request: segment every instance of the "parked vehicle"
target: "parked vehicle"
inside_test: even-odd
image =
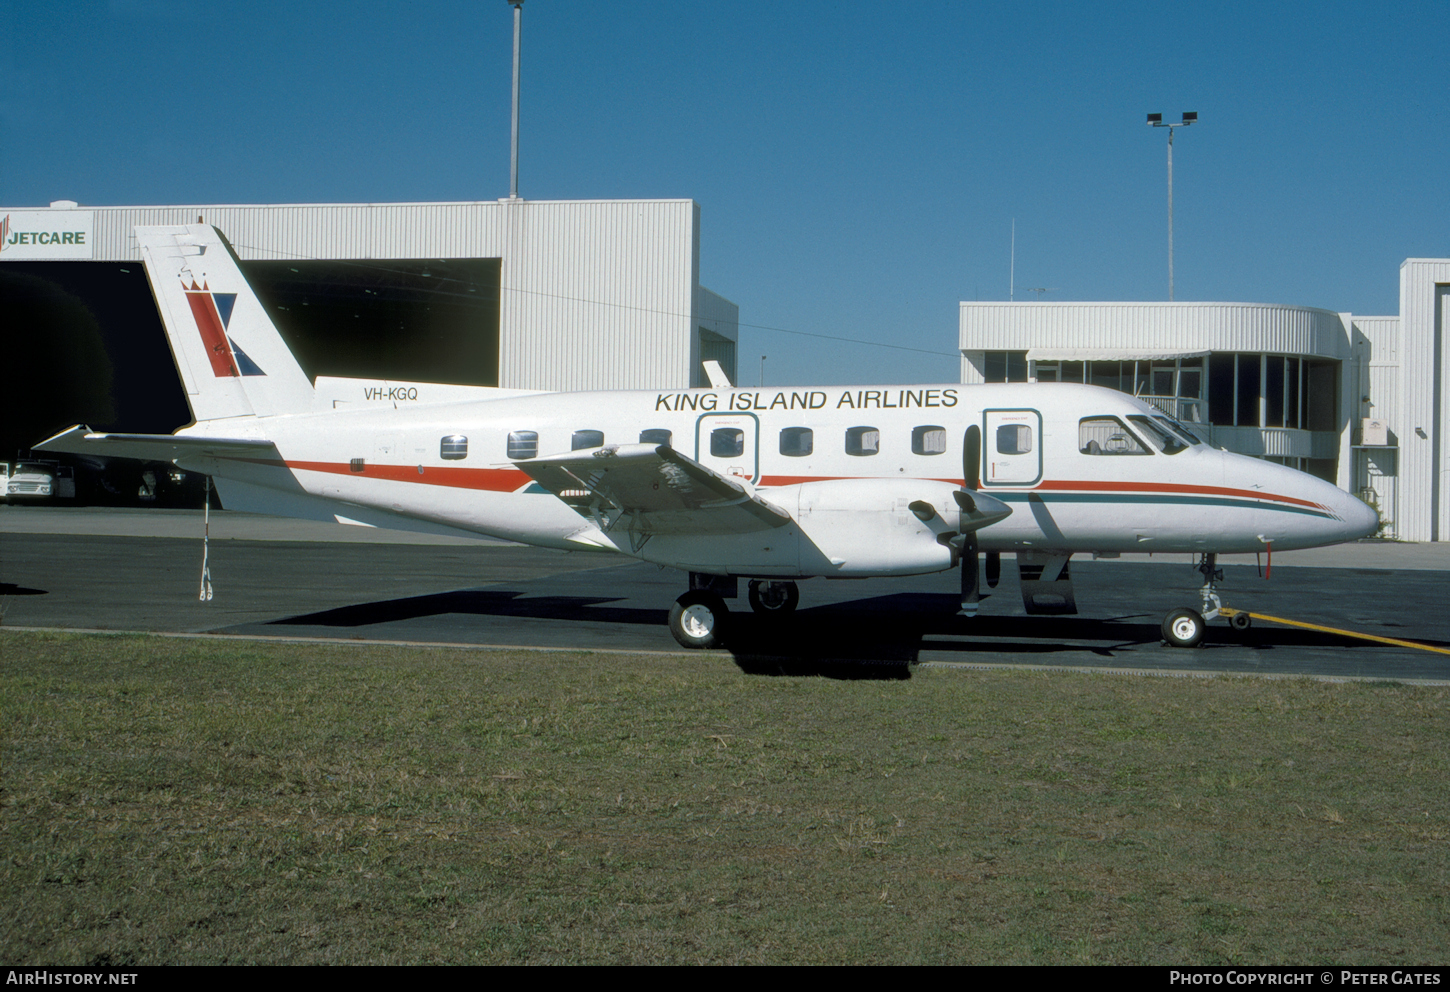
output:
[[[10,500],[39,499],[52,497],[54,489],[55,479],[53,466],[38,462],[21,461],[13,465],[6,484],[6,495]]]

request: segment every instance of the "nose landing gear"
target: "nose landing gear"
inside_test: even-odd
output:
[[[1216,567],[1216,553],[1203,553],[1200,558],[1197,570],[1204,575],[1204,584],[1200,589],[1201,609],[1182,608],[1169,612],[1160,627],[1166,644],[1177,647],[1195,647],[1202,641],[1207,626],[1207,622],[1218,617],[1223,606],[1216,590],[1216,583],[1223,580],[1223,570]]]

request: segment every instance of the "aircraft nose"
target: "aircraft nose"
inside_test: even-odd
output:
[[[1340,495],[1340,506],[1335,507],[1338,514],[1343,520],[1349,536],[1345,539],[1350,540],[1372,536],[1378,531],[1380,523],[1378,511],[1352,494],[1337,489]]]

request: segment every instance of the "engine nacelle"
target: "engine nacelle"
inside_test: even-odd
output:
[[[858,575],[883,576],[921,574],[945,570],[955,565],[956,553],[945,541],[957,533],[960,512],[952,494],[959,488],[949,483],[916,479],[847,479],[805,483],[763,491],[760,496],[792,513],[806,539],[801,546],[800,569],[803,575],[847,576]]]

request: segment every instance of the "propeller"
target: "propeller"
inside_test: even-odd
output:
[[[961,612],[970,617],[976,616],[980,597],[979,545],[975,529],[968,530],[964,528],[970,519],[969,515],[978,511],[974,495],[979,486],[979,471],[981,451],[981,429],[974,424],[965,432],[963,452],[963,471],[964,489],[953,494],[961,512],[959,528],[963,538],[960,549]]]
[[[1011,507],[994,497],[980,492],[981,429],[973,424],[965,433],[963,451],[963,488],[952,494],[959,508],[959,536],[952,542],[960,549],[961,585],[961,612],[970,617],[975,616],[980,598],[981,569],[977,531],[1010,515]],[[995,588],[1000,577],[1000,554],[995,551],[987,554],[987,579],[989,587]]]

